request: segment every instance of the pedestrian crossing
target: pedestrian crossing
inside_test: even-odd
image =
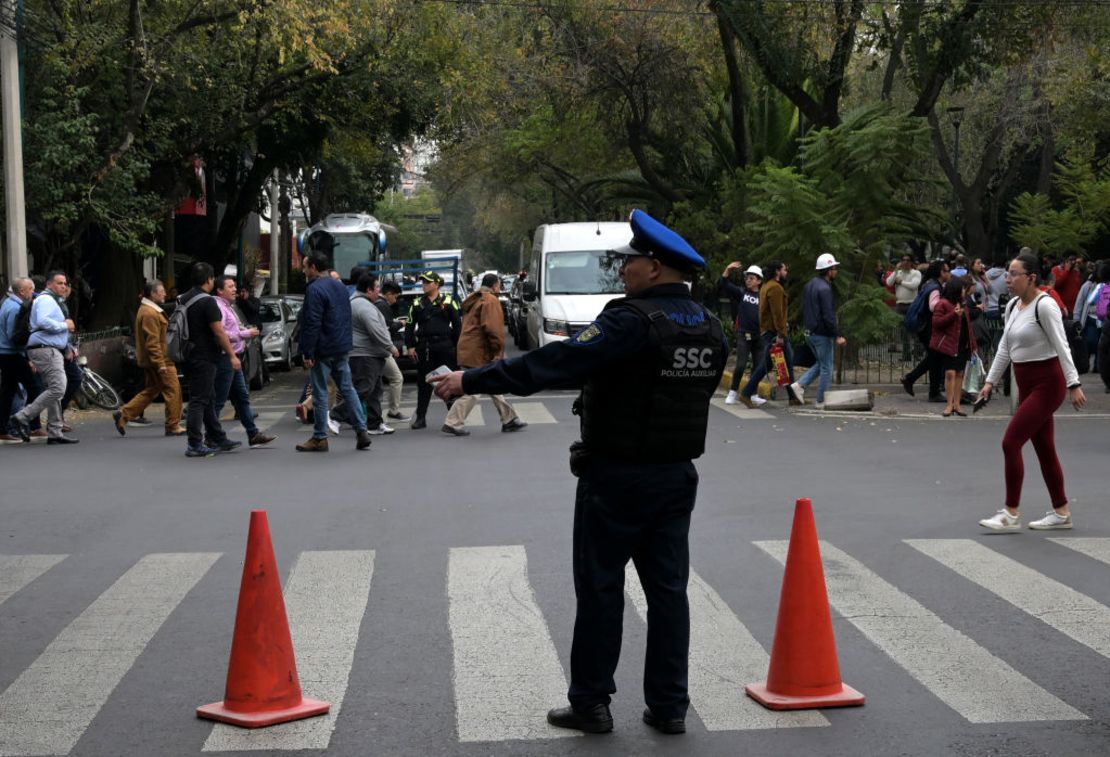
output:
[[[461,743],[532,742],[575,737],[578,733],[550,728],[542,713],[566,700],[566,653],[556,645],[550,626],[560,626],[560,638],[569,638],[569,617],[546,617],[530,578],[527,547],[519,545],[447,548],[442,585],[453,706],[454,736]],[[177,622],[176,610],[224,556],[218,552],[148,554],[139,559],[84,609],[22,671],[6,670],[10,683],[0,695],[0,757],[70,754],[132,668],[141,662],[155,636]],[[869,644],[917,684],[911,695],[939,700],[957,719],[974,724],[1088,720],[1104,716],[1090,710],[1083,691],[1067,690],[1069,675],[1046,681],[1037,668],[1023,673],[1014,666],[1036,650],[1018,650],[1005,661],[991,650],[998,638],[976,638],[976,626],[949,620],[836,545],[822,541],[821,550],[841,655],[852,645]],[[329,715],[253,731],[217,723],[210,725],[201,752],[268,752],[328,749],[336,732],[366,715],[343,707],[360,645],[397,645],[405,640],[359,637],[365,620],[371,613],[405,611],[373,604],[376,556],[375,550],[303,551],[294,561],[283,591],[304,695],[330,701]],[[984,611],[973,596],[985,590],[998,599],[998,622],[1010,627],[1024,614],[1037,619],[1048,634],[1073,640],[1093,651],[1101,665],[1110,654],[1110,607],[984,542],[971,539],[908,539],[895,545],[905,560],[927,558],[940,574],[953,574],[962,616]],[[719,590],[693,569],[688,590],[691,613],[690,678],[691,718],[711,733],[831,727],[831,720],[819,711],[777,712],[766,710],[744,695],[744,685],[767,677],[770,638],[760,639],[745,626],[745,608],[731,606]],[[64,563],[75,570],[80,555],[0,555],[0,620],[7,601],[18,594],[33,600],[50,571]],[[1110,562],[1110,538],[1059,538],[1041,543],[1088,572],[1103,571]],[[639,623],[647,618],[647,602],[634,570],[628,570],[625,590]],[[779,564],[786,563],[787,541],[754,541],[756,547]],[[1080,671],[1092,662],[1073,653],[1054,662]],[[181,717],[190,719],[197,702],[181,702]],[[885,695],[870,684],[869,702]],[[234,611],[226,607],[228,639]],[[212,654],[226,654],[226,647],[218,641]],[[622,665],[640,666],[626,655]],[[773,562],[758,568],[776,572]]]

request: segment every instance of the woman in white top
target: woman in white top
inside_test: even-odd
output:
[[[1019,507],[1024,471],[1021,449],[1027,441],[1032,440],[1053,507],[1044,518],[1030,522],[1029,528],[1041,530],[1072,528],[1062,469],[1055,450],[1053,414],[1063,401],[1066,387],[1073,405],[1078,411],[1086,402],[1070,353],[1058,304],[1038,289],[1038,263],[1033,255],[1021,254],[1011,261],[1006,275],[1008,289],[1013,297],[1006,310],[1004,331],[994,360],[978,400],[985,403],[1007,366],[1012,364],[1021,401],[1003,436],[1006,496],[1004,508],[991,517],[979,521],[980,526],[999,531],[1020,531]]]

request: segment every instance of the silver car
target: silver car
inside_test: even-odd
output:
[[[296,322],[300,302],[293,304],[286,297],[278,296],[261,297],[260,313],[262,322],[262,332],[261,336],[263,357],[266,363],[276,365],[286,370],[290,370],[295,362],[300,358],[299,345],[293,338],[293,332]]]

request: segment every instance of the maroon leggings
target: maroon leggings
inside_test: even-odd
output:
[[[1015,510],[1019,507],[1024,474],[1022,449],[1027,441],[1032,440],[1053,507],[1060,508],[1067,504],[1062,467],[1055,450],[1053,413],[1064,400],[1066,389],[1063,373],[1057,358],[1047,360],[1013,364],[1016,382],[1019,390],[1019,405],[1003,436],[1002,445],[1005,463],[1006,506]]]

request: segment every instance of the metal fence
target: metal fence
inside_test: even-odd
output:
[[[862,345],[853,344],[850,334],[848,344],[838,352],[834,380],[836,384],[878,385],[899,383],[902,376],[909,372],[924,356],[924,348],[917,337],[898,327],[887,338],[876,344]],[[979,340],[978,349],[986,370],[990,366],[1002,332],[1003,325],[1001,320],[985,319],[983,323],[987,338]]]

